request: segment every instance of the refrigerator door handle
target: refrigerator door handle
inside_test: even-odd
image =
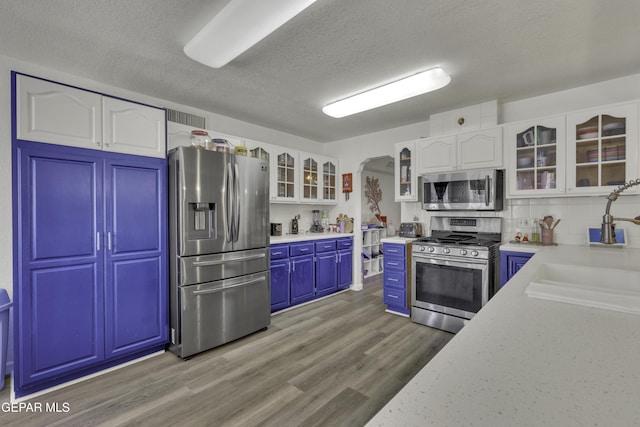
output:
[[[240,192],[238,180],[239,172],[237,163],[234,162],[233,167],[234,165],[234,196],[235,200],[234,213],[234,242],[237,242],[239,238],[240,214]]]
[[[210,289],[197,291],[193,291],[193,295],[202,295],[220,292],[231,289],[245,286],[253,284],[262,282],[266,280],[266,276],[262,276],[255,279],[250,280],[237,284],[229,286],[218,287],[214,289]]]
[[[225,208],[226,212],[225,218],[226,234],[226,242],[233,242],[233,211],[232,200],[233,198],[231,192],[233,185],[233,180],[231,168],[231,164],[228,162],[226,171],[225,182],[225,192],[226,204]]]
[[[210,266],[224,264],[228,262],[239,261],[245,261],[267,257],[265,253],[261,253],[255,255],[235,257],[236,258],[228,258],[216,260],[208,261],[196,261],[191,264],[195,267]]]

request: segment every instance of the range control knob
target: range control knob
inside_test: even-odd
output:
[[[448,248],[444,248],[443,251],[444,254],[448,254],[450,253],[450,249]]]
[[[471,252],[471,255],[475,257],[479,255],[478,251],[474,250]]]
[[[464,256],[465,255],[467,255],[467,250],[463,249],[461,249],[460,252],[460,254]]]
[[[420,247],[419,245],[419,249],[422,253],[423,252],[425,251],[425,246],[421,245]]]
[[[434,250],[434,247],[429,247],[428,250],[430,252],[434,252],[435,248]]]

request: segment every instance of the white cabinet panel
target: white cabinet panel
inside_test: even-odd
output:
[[[502,128],[490,128],[468,133],[442,137],[428,138],[417,142],[418,160],[418,171],[420,175],[435,172],[448,172],[458,170],[464,170],[488,168],[499,168],[503,165]]]
[[[458,150],[457,162],[459,169],[497,168],[502,166],[503,162],[502,137],[502,128],[493,128],[491,129],[486,129],[471,133],[458,135],[456,139]]]
[[[161,158],[166,157],[166,119],[164,110],[102,95],[85,90],[17,74],[17,139],[25,140]]]
[[[446,171],[451,171],[457,168],[456,143],[455,135],[446,137],[429,138],[418,141],[417,145],[418,159],[418,174],[421,175],[426,173]]]
[[[166,137],[165,122],[165,110],[150,107],[110,97],[103,97],[103,114],[104,150],[109,151],[161,158],[165,157],[165,141]]]
[[[86,148],[101,149],[102,145],[101,104],[101,95],[91,92],[22,75],[17,75],[17,135],[18,139]]]

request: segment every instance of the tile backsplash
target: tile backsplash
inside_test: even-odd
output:
[[[589,228],[600,228],[607,201],[606,196],[599,197],[568,197],[537,199],[511,199],[505,200],[506,205],[503,211],[497,212],[477,212],[473,211],[455,212],[432,212],[422,210],[419,203],[402,203],[402,221],[419,221],[428,230],[431,215],[444,216],[495,216],[503,218],[502,231],[502,239],[504,243],[514,239],[517,231],[530,233],[530,228],[519,227],[519,218],[543,218],[546,214],[562,220],[555,229],[554,242],[561,244],[587,245]],[[622,195],[612,204],[611,213],[614,217],[633,218],[640,215],[640,195]],[[625,221],[616,221],[616,227],[624,229],[627,237],[627,243],[629,247],[640,248],[640,226]]]

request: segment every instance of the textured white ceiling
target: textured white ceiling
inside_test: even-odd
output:
[[[490,100],[511,101],[640,72],[640,2],[629,0],[320,0],[222,69],[210,69],[184,56],[183,45],[229,0],[65,0],[49,1],[27,0],[0,0],[0,54],[9,56],[112,85],[323,142],[336,140],[423,121],[431,114]],[[451,85],[438,91],[342,119],[327,118],[320,110],[327,103],[438,64],[452,75]]]

